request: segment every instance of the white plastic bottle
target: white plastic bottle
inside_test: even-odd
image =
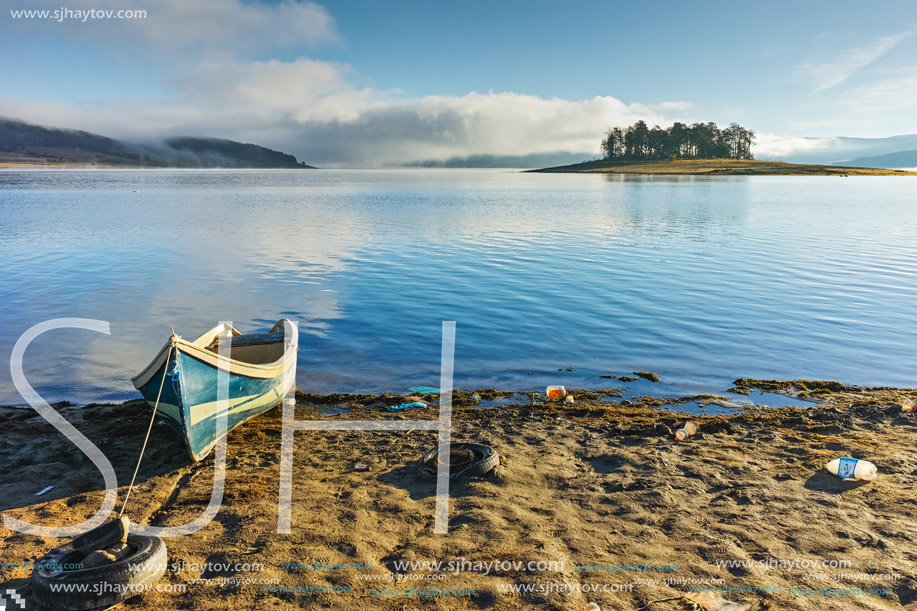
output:
[[[684,424],[682,428],[678,429],[675,434],[675,438],[677,441],[681,441],[696,434],[698,429],[697,425],[693,421],[689,421]]]
[[[824,468],[829,472],[843,479],[856,481],[859,480],[871,481],[875,479],[877,475],[877,467],[871,462],[848,457],[843,457],[829,461]]]

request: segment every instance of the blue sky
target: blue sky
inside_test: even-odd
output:
[[[221,0],[87,0],[81,3],[0,0],[0,115],[141,140],[185,132],[242,139],[288,150],[312,162],[360,166],[384,153],[390,162],[484,153],[515,154],[556,151],[594,152],[606,126],[642,119],[663,125],[676,121],[736,121],[759,132],[758,152],[775,156],[814,144],[800,137],[880,137],[917,132],[917,2],[803,2],[633,2],[445,2],[344,0],[324,3]],[[64,8],[75,10],[143,9],[146,19],[14,20],[10,10]]]

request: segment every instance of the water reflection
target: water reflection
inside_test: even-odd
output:
[[[146,364],[172,328],[192,338],[224,319],[246,332],[269,326],[281,316],[298,320],[301,329],[300,386],[313,391],[375,391],[438,384],[440,321],[458,320],[456,385],[531,388],[549,382],[601,386],[600,373],[651,370],[664,374],[654,393],[722,392],[734,377],[822,377],[869,384],[908,384],[906,367],[915,337],[915,249],[910,238],[917,222],[909,185],[897,177],[838,180],[795,177],[701,177],[520,174],[500,171],[395,170],[391,171],[190,171],[0,172],[0,254],[5,265],[0,280],[0,350],[8,355],[16,338],[31,325],[54,317],[79,316],[112,321],[111,337],[76,331],[39,339],[29,353],[26,374],[49,399],[93,400],[131,395],[130,377]],[[0,403],[19,402],[6,371],[0,374]]]

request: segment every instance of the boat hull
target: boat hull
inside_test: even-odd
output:
[[[206,457],[219,439],[219,426],[218,417],[221,407],[218,394],[220,367],[228,371],[228,399],[225,407],[227,432],[278,405],[293,386],[295,379],[297,337],[295,324],[290,323],[292,331],[284,343],[283,356],[277,361],[264,365],[255,365],[221,357],[217,354],[200,346],[200,342],[188,343],[174,336],[145,370],[133,382],[149,404],[156,405],[158,400],[157,414],[182,437],[192,459],[198,461]]]

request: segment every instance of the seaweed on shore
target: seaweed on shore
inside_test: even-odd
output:
[[[654,372],[642,371],[635,371],[633,374],[639,377],[655,383],[660,381],[660,376]]]
[[[654,382],[658,382],[660,378],[657,374],[650,372],[632,372],[636,375],[625,375],[607,374],[599,375],[599,379],[614,379],[623,382],[633,382],[643,378]]]
[[[853,392],[861,391],[861,387],[849,386],[837,381],[815,380],[791,380],[783,381],[771,379],[760,379],[740,378],[733,381],[734,386],[727,391],[739,394],[748,395],[754,390],[779,394],[784,394],[805,399],[810,397],[825,396],[836,393]]]

